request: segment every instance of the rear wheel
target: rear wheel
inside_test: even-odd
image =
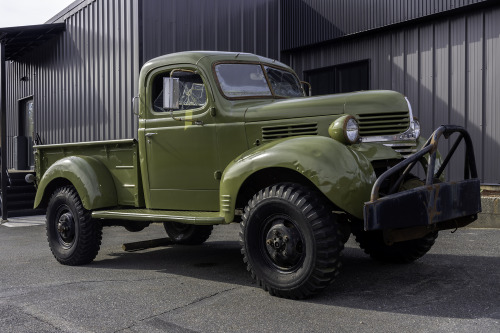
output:
[[[84,208],[79,196],[74,187],[70,186],[65,186],[56,190],[49,201],[46,218],[46,227],[47,237],[51,251],[58,262],[67,265],[80,265],[90,263],[97,255],[100,247],[102,236],[102,227],[100,223],[91,219],[91,212]]]
[[[172,222],[164,222],[163,224],[165,229],[168,236],[174,243],[188,245],[198,245],[204,243],[210,236],[213,229],[213,225],[196,225],[180,223]]]
[[[240,239],[243,257],[252,276],[261,287],[272,295],[282,297],[299,299],[307,297],[317,293],[329,285],[338,274],[340,266],[340,255],[343,245],[340,232],[332,214],[323,204],[319,196],[296,184],[280,184],[260,190],[249,202],[242,217]]]

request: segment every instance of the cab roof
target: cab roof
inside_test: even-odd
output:
[[[283,67],[288,68],[290,67],[276,60],[249,53],[241,52],[206,51],[187,51],[183,52],[173,53],[151,59],[145,64],[143,69],[147,72],[153,67],[156,67],[164,65],[181,64],[199,64],[202,62],[206,64],[207,59],[210,63],[222,61],[238,61],[257,62],[273,64]]]

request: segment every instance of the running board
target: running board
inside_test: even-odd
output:
[[[169,211],[161,210],[139,209],[115,209],[111,210],[93,211],[91,218],[100,219],[126,220],[156,222],[177,222],[189,224],[206,225],[212,225],[225,223],[224,217],[221,217],[219,212],[191,211]]]

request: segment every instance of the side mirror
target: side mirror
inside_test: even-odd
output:
[[[163,109],[170,110],[179,109],[179,78],[163,77]]]
[[[304,92],[306,91],[305,88],[306,84],[308,87],[308,96],[312,96],[312,87],[310,83],[309,82],[301,81],[300,82],[302,86],[302,90],[303,88]]]

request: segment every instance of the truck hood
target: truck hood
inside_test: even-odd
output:
[[[255,122],[269,120],[287,119],[344,114],[358,115],[372,113],[384,113],[408,111],[408,105],[403,95],[395,91],[381,90],[365,91],[351,93],[328,95],[313,97],[306,97],[278,100],[274,100],[270,103],[253,106],[247,109],[245,115],[245,122]]]

